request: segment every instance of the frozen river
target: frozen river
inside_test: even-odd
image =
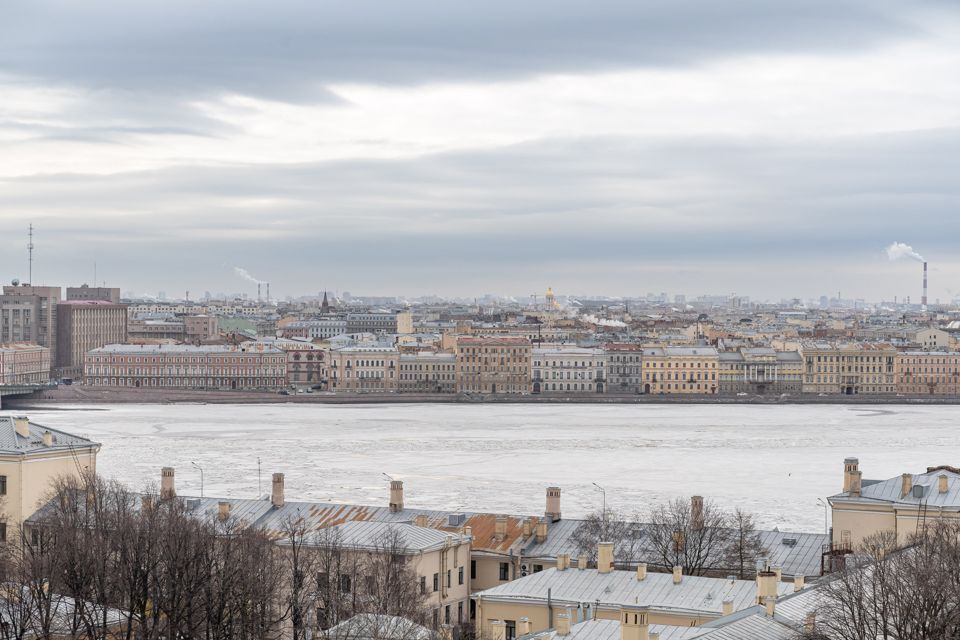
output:
[[[288,499],[387,504],[386,474],[405,481],[407,506],[534,514],[543,511],[544,487],[555,484],[563,488],[563,515],[580,516],[600,507],[601,495],[594,482],[605,488],[608,505],[630,512],[645,511],[653,501],[699,493],[727,506],[740,505],[756,513],[765,528],[822,531],[824,512],[817,499],[840,490],[844,456],[859,456],[865,478],[885,478],[924,470],[928,465],[960,463],[957,429],[960,406],[882,406],[580,405],[289,405],[110,405],[29,411],[33,421],[81,434],[103,443],[99,470],[138,488],[159,480],[160,466],[176,466],[178,492],[199,494],[200,476],[191,461],[204,468],[206,495],[253,498],[257,493],[257,458],[262,459],[263,491],[268,492],[271,472],[285,472]]]

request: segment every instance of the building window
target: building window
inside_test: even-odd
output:
[[[342,574],[340,577],[340,593],[347,594],[351,593],[351,576],[347,574]]]
[[[7,476],[4,475],[0,475],[0,496],[7,495]]]
[[[501,562],[499,565],[499,577],[500,581],[509,581],[509,563],[505,562]]]
[[[477,573],[476,568],[476,562],[475,560],[471,560],[471,569],[470,574],[471,580],[475,580],[476,578]]]
[[[439,574],[434,572],[433,577],[433,592],[437,592],[439,589]]]
[[[0,522],[0,543],[6,542],[7,538],[7,526],[5,522]]]
[[[464,582],[464,567],[460,566],[458,570],[458,584],[463,586]]]
[[[516,636],[516,622],[513,620],[505,620],[506,630],[506,640],[515,640]]]

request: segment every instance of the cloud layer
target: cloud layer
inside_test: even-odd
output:
[[[522,293],[549,285],[566,291],[632,294],[666,290],[737,292],[772,297],[844,291],[877,298],[909,294],[917,278],[905,264],[887,264],[882,251],[894,237],[923,247],[931,262],[931,297],[954,295],[945,284],[955,265],[946,238],[955,233],[958,196],[952,160],[960,153],[959,15],[947,5],[924,4],[924,13],[907,13],[894,2],[813,2],[794,6],[748,1],[731,6],[689,0],[678,3],[393,3],[202,4],[14,3],[0,30],[0,146],[0,233],[17,245],[28,220],[38,225],[38,272],[45,280],[68,280],[95,259],[120,287],[135,289],[241,290],[248,285],[227,266],[241,263],[284,294],[330,289],[406,293]],[[14,249],[0,258],[0,269],[22,278],[22,258]]]

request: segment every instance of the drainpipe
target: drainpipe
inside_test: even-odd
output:
[[[548,628],[552,629],[554,626],[553,614],[552,605],[552,589],[548,588],[547,598],[548,618]]]

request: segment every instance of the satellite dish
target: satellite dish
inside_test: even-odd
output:
[[[12,286],[19,286],[20,282],[19,279],[15,278],[11,281]]]

